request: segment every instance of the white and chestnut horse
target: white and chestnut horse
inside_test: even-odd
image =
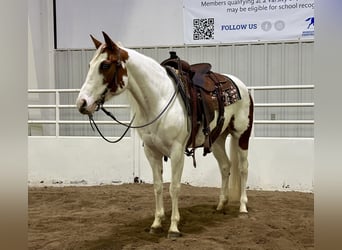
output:
[[[144,150],[153,172],[154,189],[156,210],[151,232],[159,232],[162,228],[161,224],[165,214],[163,202],[163,184],[162,172],[163,165],[162,160],[164,155],[171,159],[171,165],[172,177],[169,190],[172,201],[171,223],[168,234],[169,237],[176,237],[181,235],[178,226],[180,219],[178,204],[181,186],[181,178],[183,169],[186,145],[190,135],[188,127],[188,115],[182,98],[178,95],[172,99],[177,87],[173,79],[169,77],[164,67],[154,60],[131,49],[127,49],[115,43],[103,32],[105,43],[100,42],[91,36],[97,50],[89,65],[89,70],[76,102],[79,112],[90,116],[98,109],[100,104],[125,91],[129,93],[132,110],[136,113],[134,125],[147,124],[154,120],[153,124],[137,129],[144,144]],[[223,109],[225,118],[221,134],[213,144],[211,149],[218,163],[222,177],[221,190],[217,210],[222,210],[229,200],[240,200],[240,213],[247,213],[247,205],[246,184],[248,172],[248,144],[251,131],[253,115],[253,103],[246,87],[237,77],[229,75],[239,89],[241,99]],[[225,145],[226,138],[231,133],[230,148],[230,160],[226,152]],[[203,133],[198,133],[196,140],[196,145],[203,145],[204,139]],[[155,119],[169,103],[169,105],[163,114],[156,121]],[[211,128],[216,126],[212,121]]]

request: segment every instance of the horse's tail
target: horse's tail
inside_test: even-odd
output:
[[[229,194],[228,192],[229,197],[229,201],[233,201],[232,202],[241,200],[240,199],[241,191],[241,180],[239,166],[238,147],[238,138],[234,138],[232,135],[230,138],[230,159],[231,163],[229,181]]]

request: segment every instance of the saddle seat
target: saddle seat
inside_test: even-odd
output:
[[[201,125],[203,126],[203,132],[205,136],[205,141],[203,145],[204,149],[204,155],[211,152],[210,148],[212,144],[217,138],[221,132],[224,120],[224,107],[233,103],[241,99],[239,91],[234,82],[227,76],[210,71],[212,67],[210,63],[199,63],[190,65],[189,63],[179,58],[176,54],[176,52],[170,51],[170,58],[163,61],[161,65],[165,67],[171,67],[176,70],[178,76],[181,84],[180,89],[181,95],[185,104],[188,109],[188,113],[191,119],[191,135],[187,144],[187,148],[192,147],[192,155],[194,159],[194,151],[196,147],[195,143],[195,139]],[[215,128],[211,131],[209,126],[215,117],[215,112],[218,112],[218,115]],[[196,166],[195,158],[194,160],[194,166]]]
[[[190,67],[190,71],[193,72],[192,80],[194,85],[205,89],[208,91],[212,91],[211,89],[216,86],[211,82],[205,81],[205,75],[209,73],[211,69],[211,64],[207,63],[199,63],[197,64],[192,64]]]

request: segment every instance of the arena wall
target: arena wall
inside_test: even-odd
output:
[[[144,154],[140,139],[124,139],[120,144],[110,145],[100,138],[67,138],[29,137],[28,154],[28,179],[30,185],[92,185],[109,184],[130,183],[134,182],[134,177],[138,177],[142,182],[152,183],[152,172]],[[248,185],[249,189],[272,190],[292,190],[309,192],[313,190],[314,140],[310,138],[252,138],[250,143],[249,160],[249,172]],[[220,187],[221,179],[217,163],[211,154],[203,158],[201,149],[197,149],[197,168],[192,167],[192,158],[187,157],[181,182],[196,186]],[[164,182],[170,182],[170,161],[164,163]],[[227,149],[229,143],[227,139]]]

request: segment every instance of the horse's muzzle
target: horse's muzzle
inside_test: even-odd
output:
[[[78,100],[77,102],[77,106],[80,113],[84,114],[88,114],[88,115],[92,113],[88,110],[87,109],[87,102],[86,100],[82,98],[83,99]]]

